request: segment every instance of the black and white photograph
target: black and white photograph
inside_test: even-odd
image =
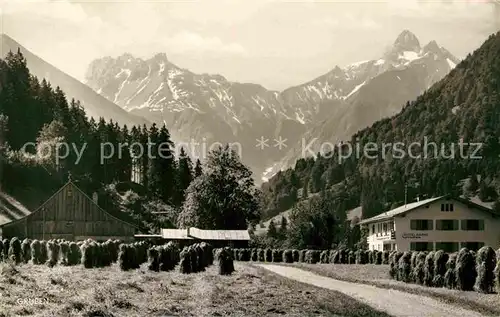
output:
[[[500,0],[0,0],[0,316],[67,317],[209,317],[317,316],[356,317],[500,317]]]

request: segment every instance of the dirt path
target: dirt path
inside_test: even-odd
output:
[[[479,313],[446,304],[438,301],[429,297],[415,295],[395,290],[391,290],[379,288],[373,286],[347,282],[321,276],[307,271],[292,267],[273,265],[260,264],[258,265],[270,271],[290,279],[320,287],[341,292],[371,306],[376,309],[387,312],[387,313],[396,317],[431,317],[456,316],[479,317],[486,316]]]

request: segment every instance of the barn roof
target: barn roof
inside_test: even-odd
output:
[[[250,241],[250,236],[247,230],[204,230],[192,227],[193,228],[189,228],[189,235],[195,238],[202,240],[229,240],[233,241],[237,240]]]
[[[192,239],[192,238],[188,236],[188,230],[186,229],[161,229],[161,235],[163,239],[176,240],[188,240]]]
[[[241,240],[246,241],[250,241],[250,236],[247,230],[204,230],[192,227],[185,229],[162,229],[161,234],[164,239],[177,240],[189,240],[193,239],[204,240],[218,240],[239,241]]]

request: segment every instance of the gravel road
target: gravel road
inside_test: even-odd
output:
[[[274,273],[296,281],[313,285],[319,287],[341,292],[366,304],[378,310],[383,311],[395,317],[448,317],[455,316],[482,317],[486,316],[479,313],[444,303],[429,297],[416,295],[394,290],[378,288],[373,286],[347,282],[325,277],[300,269],[292,267],[275,265],[260,264],[258,265]]]

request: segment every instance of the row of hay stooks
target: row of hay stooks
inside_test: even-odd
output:
[[[121,270],[126,271],[139,268],[146,263],[149,270],[157,272],[174,270],[178,266],[181,273],[194,273],[203,271],[217,260],[219,267],[219,273],[223,275],[231,274],[234,270],[232,251],[228,248],[219,248],[215,249],[209,244],[204,242],[186,246],[181,251],[176,243],[170,242],[164,245],[151,245],[146,242],[124,243],[118,240],[110,240],[103,242],[99,242],[92,240],[73,242],[58,239],[45,241],[25,239],[21,241],[15,237],[10,240],[0,240],[0,261],[9,262],[16,265],[31,263],[35,265],[46,265],[50,267],[57,265],[71,266],[82,265],[86,268],[97,268],[110,266],[117,262]]]
[[[431,287],[445,287],[451,289],[456,289],[466,291],[474,291],[485,293],[493,293],[496,289],[500,290],[500,253],[499,249],[496,253],[493,248],[486,246],[475,252],[463,247],[459,252],[449,254],[441,250],[428,252],[392,252],[389,257],[390,275],[393,279],[408,283],[414,283]]]

